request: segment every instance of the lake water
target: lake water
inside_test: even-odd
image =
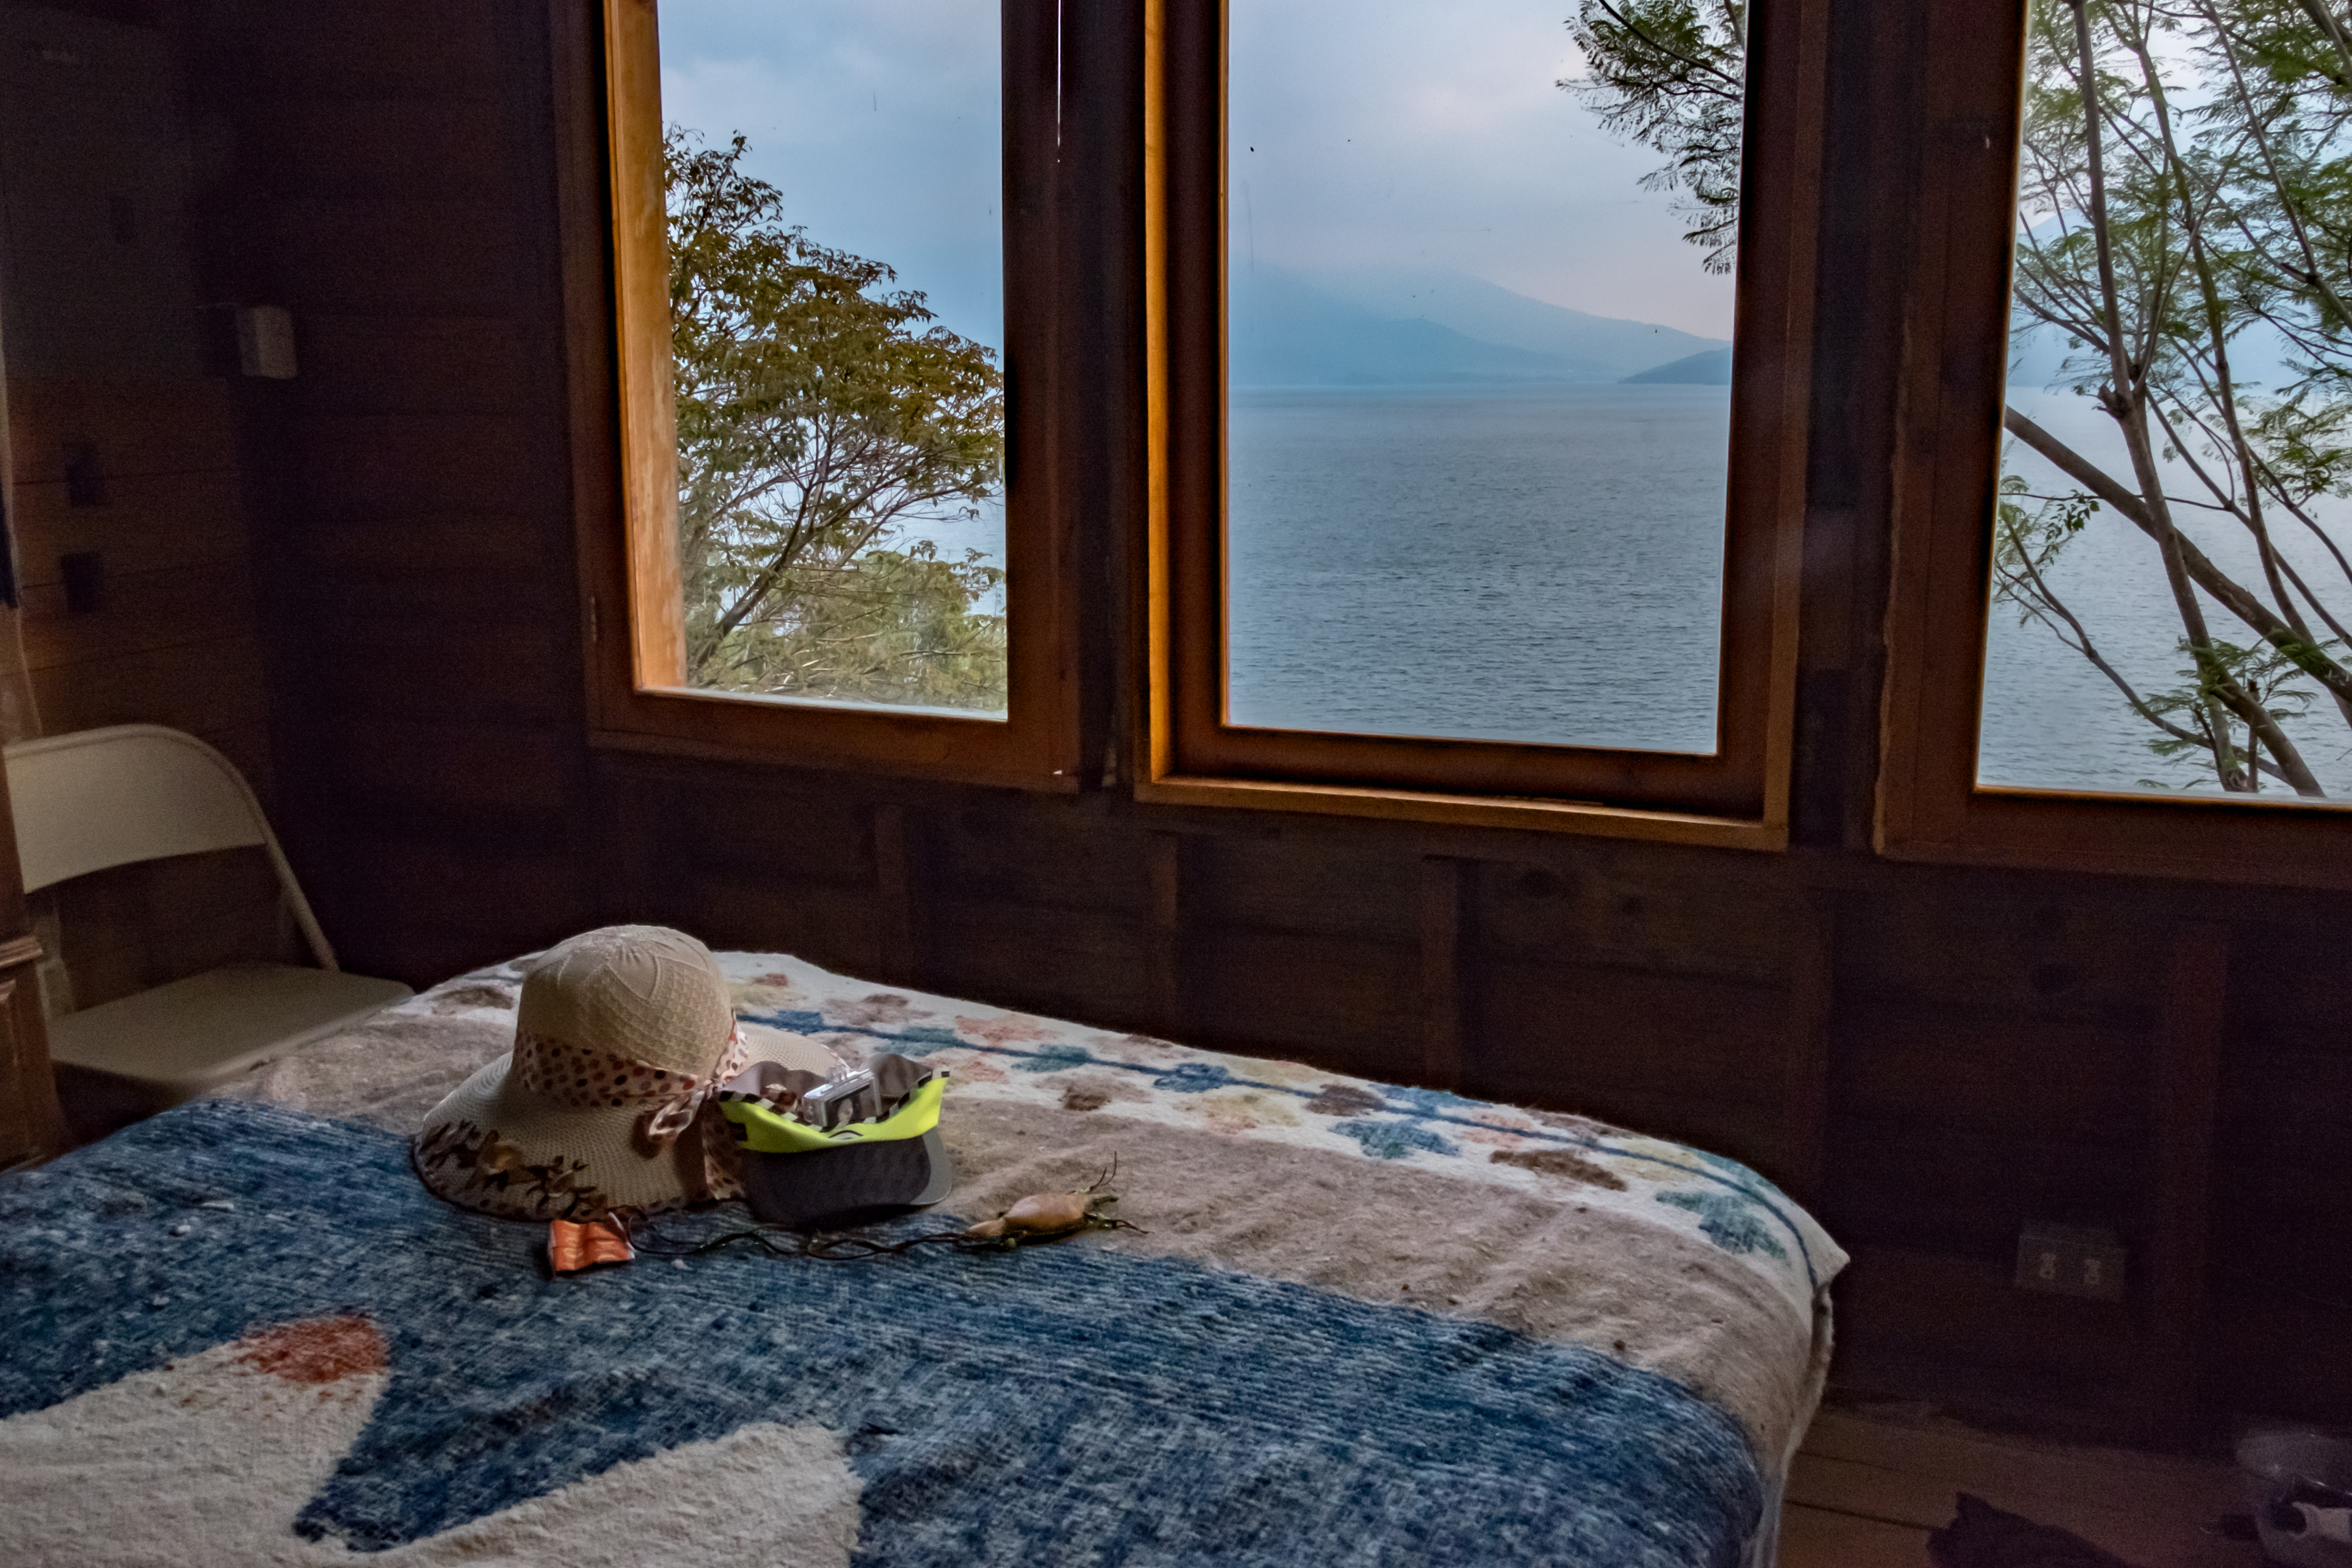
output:
[[[1244,725],[1700,752],[1714,749],[1728,395],[1721,388],[1603,385],[1515,389],[1234,390],[1231,401],[1230,721]],[[2153,777],[2177,788],[2193,776],[2147,752],[2146,727],[2081,657],[2005,611],[1991,622],[1980,776],[1994,784],[2128,790]],[[2110,512],[2102,512],[2070,551],[2054,580],[2110,655],[2148,690],[2176,684],[2178,627],[2150,543]],[[2332,792],[2352,796],[2352,749],[2331,714],[2298,727],[2307,757]],[[2028,410],[2084,449],[2104,456],[2103,418],[2074,399],[2041,398]],[[2196,531],[2221,563],[2244,571],[2246,552],[2209,524]]]
[[[1230,420],[1229,720],[1234,724],[1709,752],[1715,746],[1728,395],[1723,388],[1603,385],[1526,390],[1234,390]]]

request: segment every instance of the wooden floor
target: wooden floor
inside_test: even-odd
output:
[[[1781,1568],[1928,1568],[1927,1534],[1953,1520],[1958,1492],[1969,1491],[2001,1509],[2072,1531],[2138,1568],[2256,1568],[2263,1560],[2258,1547],[2220,1540],[2201,1528],[2225,1513],[2245,1510],[2234,1471],[2226,1465],[2117,1450],[2078,1448],[1986,1433],[1923,1411],[1866,1408],[1822,1410],[1793,1468],[1782,1526]]]

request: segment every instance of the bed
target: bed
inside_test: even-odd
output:
[[[461,976],[230,1086],[0,1185],[0,1559],[16,1564],[257,1563],[1390,1563],[1769,1564],[1783,1477],[1820,1395],[1830,1347],[1829,1286],[1845,1258],[1805,1212],[1738,1163],[1587,1121],[1175,1045],[844,978],[785,955],[721,954],[755,1058],[771,1031],[815,1036],[848,1053],[897,1052],[950,1071],[943,1131],[960,1178],[940,1208],[883,1227],[898,1237],[995,1214],[1025,1194],[1080,1187],[1116,1161],[1125,1229],[1013,1252],[821,1262],[738,1246],[554,1279],[536,1261],[542,1228],[457,1210],[426,1194],[407,1166],[406,1134],[451,1086],[509,1046],[517,964]],[[746,1228],[737,1205],[655,1221],[668,1251]]]

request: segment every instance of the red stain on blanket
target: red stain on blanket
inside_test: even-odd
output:
[[[386,1346],[376,1328],[363,1317],[351,1315],[302,1321],[258,1331],[243,1340],[238,1363],[299,1384],[330,1384],[351,1376],[383,1371],[387,1364]]]

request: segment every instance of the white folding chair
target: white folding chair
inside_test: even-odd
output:
[[[124,724],[6,746],[5,759],[24,884],[27,892],[109,868],[173,856],[257,846],[267,852],[286,903],[320,967],[257,963],[226,966],[49,1021],[51,1060],[129,1079],[164,1105],[184,1100],[351,1024],[413,993],[399,983],[343,973],[249,787],[227,759],[193,736],[158,726]]]

